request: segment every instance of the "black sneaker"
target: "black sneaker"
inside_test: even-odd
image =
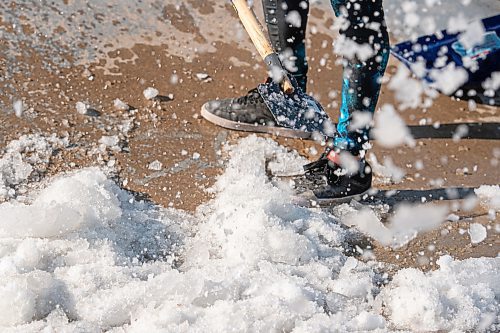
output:
[[[372,173],[370,165],[363,158],[359,162],[358,170],[351,172],[343,168],[337,163],[333,162],[332,152],[326,152],[316,161],[308,164],[304,166],[305,173],[301,178],[296,178],[294,186],[297,192],[299,203],[310,205],[318,205],[327,204],[331,202],[347,202],[351,200],[361,198],[371,188],[372,178]]]
[[[201,115],[207,120],[222,127],[235,130],[274,134],[275,135],[296,138],[309,138],[311,133],[299,130],[283,127],[277,124],[273,115],[270,111],[256,88],[249,91],[247,95],[237,98],[209,101],[202,106]]]

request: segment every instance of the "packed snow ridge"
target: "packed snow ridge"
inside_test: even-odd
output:
[[[289,189],[270,182],[265,168],[268,161],[293,165],[298,157],[272,141],[251,136],[231,148],[226,170],[213,187],[215,198],[202,206],[193,215],[136,200],[133,195],[119,187],[98,168],[89,168],[56,177],[42,191],[31,195],[31,204],[24,204],[11,200],[0,205],[0,330],[13,332],[66,331],[99,332],[108,330],[114,332],[229,332],[303,332],[368,331],[383,332],[404,330],[421,331],[494,331],[499,329],[500,258],[479,258],[457,261],[446,255],[438,261],[439,269],[428,274],[416,269],[402,269],[390,281],[375,269],[377,262],[365,263],[343,254],[350,231],[333,216],[323,211],[296,206],[291,203]]]
[[[19,139],[12,141],[7,145],[0,160],[0,202],[8,198],[14,197],[26,191],[23,185],[27,185],[28,182],[40,180],[49,165],[50,158],[55,150],[68,146],[69,142],[68,138],[59,138],[54,135],[49,137],[36,134],[22,135]]]

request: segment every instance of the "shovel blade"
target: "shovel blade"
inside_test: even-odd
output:
[[[283,127],[306,132],[311,133],[312,136],[318,134],[321,136],[332,137],[335,131],[335,127],[322,107],[314,98],[304,93],[298,86],[292,76],[291,79],[296,90],[291,94],[285,94],[282,90],[278,83],[271,80],[258,86],[258,90],[266,105],[274,117],[277,124]]]

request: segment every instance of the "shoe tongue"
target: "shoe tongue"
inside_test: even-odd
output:
[[[309,163],[303,166],[303,168],[305,172],[312,171],[313,169],[325,167],[323,166],[328,162],[323,158],[321,158],[316,161]]]
[[[247,95],[259,94],[258,89],[256,86],[255,88],[253,88],[247,92]]]
[[[245,96],[238,97],[236,100],[237,103],[245,105],[253,100],[258,100],[260,96],[260,95],[257,88],[252,88],[254,89],[249,90]]]

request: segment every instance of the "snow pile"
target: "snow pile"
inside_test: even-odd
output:
[[[454,261],[450,256],[443,256],[438,260],[439,270],[428,273],[424,273],[416,269],[405,269],[398,272],[390,283],[381,293],[379,297],[384,304],[385,312],[394,326],[400,329],[406,329],[418,332],[455,331],[459,332],[472,331],[481,332],[487,329],[492,332],[500,329],[498,321],[500,288],[500,281],[498,277],[500,273],[500,258],[477,258],[460,261]]]
[[[50,159],[54,151],[59,148],[66,147],[69,143],[67,139],[61,139],[54,136],[47,137],[36,135],[26,135],[22,136],[17,140],[11,141],[4,150],[4,153],[0,159],[0,201],[10,197],[14,197],[26,190],[22,187],[30,181],[36,181],[40,179],[50,163]]]
[[[266,162],[281,154],[283,160],[292,160],[294,155],[270,140],[250,136],[231,149],[227,169],[214,186],[215,199],[200,207],[195,216],[137,201],[131,194],[121,189],[97,168],[88,168],[73,174],[61,176],[32,198],[32,203],[28,205],[12,201],[0,205],[0,330],[12,328],[19,332],[58,331],[103,331],[114,328],[131,332],[170,331],[217,332],[233,331],[290,332],[344,331],[374,330],[380,332],[402,329],[472,330],[492,326],[498,313],[500,259],[472,259],[462,262],[444,261],[439,271],[426,274],[412,269],[400,271],[393,282],[383,287],[384,279],[367,264],[342,254],[348,232],[327,212],[291,205],[289,190],[277,187],[268,180]],[[421,324],[420,313],[426,320]]]
[[[94,331],[99,327],[109,327],[126,322],[132,310],[143,302],[148,303],[156,293],[155,286],[167,286],[167,283],[146,282],[162,272],[170,272],[178,240],[174,231],[188,219],[180,213],[161,212],[145,203],[136,202],[130,194],[120,189],[98,169],[91,168],[55,180],[35,198],[30,206],[11,201],[0,205],[0,245],[2,256],[0,260],[0,326],[19,325],[32,322],[29,326],[18,326],[19,331],[38,331],[47,325],[53,327],[63,323],[70,330]],[[176,219],[176,226],[168,227]],[[45,318],[47,323],[40,321]]]

